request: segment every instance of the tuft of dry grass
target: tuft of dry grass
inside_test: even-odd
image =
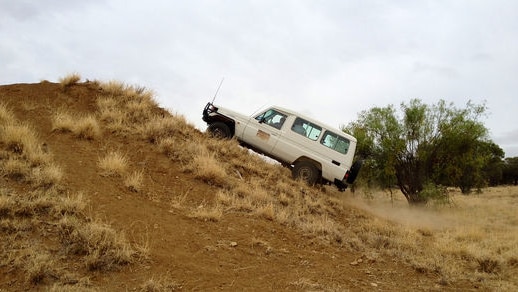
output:
[[[68,254],[75,255],[83,255],[85,267],[91,270],[112,270],[119,266],[128,264],[133,262],[136,253],[127,241],[122,233],[118,233],[110,227],[104,224],[96,222],[85,222],[69,216],[63,216],[58,225],[59,228],[60,240]]]
[[[30,284],[38,284],[42,282],[47,278],[56,276],[55,266],[56,262],[52,256],[46,253],[40,253],[36,254],[29,254],[24,260],[23,266],[25,267],[25,271],[26,279]]]
[[[99,138],[101,135],[101,129],[97,120],[95,117],[90,115],[91,116],[86,116],[81,118],[76,122],[74,130],[74,134],[78,137],[83,139],[92,140]]]
[[[54,164],[50,164],[43,167],[36,167],[32,169],[31,180],[37,185],[43,187],[48,187],[59,184],[63,177],[63,173],[60,167]]]
[[[140,291],[143,292],[154,292],[169,291],[173,291],[182,289],[182,286],[175,281],[169,278],[170,277],[159,278],[157,279],[153,277],[140,286]]]
[[[221,186],[226,185],[227,181],[227,175],[224,168],[218,160],[213,155],[206,153],[200,153],[199,155],[195,156],[188,167],[190,168],[196,177],[208,183]]]
[[[193,210],[190,216],[193,218],[199,219],[199,220],[215,222],[219,221],[223,215],[223,210],[221,205],[217,204],[212,206],[206,207],[203,204],[199,206],[194,210]]]
[[[14,124],[5,124],[0,127],[0,141],[4,143],[6,150],[10,151],[17,154],[23,154],[30,155],[30,153],[38,148],[38,140],[33,129],[29,125],[25,124]]]
[[[128,175],[124,180],[124,185],[131,191],[135,192],[139,192],[141,189],[143,181],[143,172],[141,171],[136,171]]]
[[[87,205],[86,199],[82,193],[76,194],[69,194],[66,196],[56,196],[56,204],[52,205],[53,211],[56,217],[68,215],[76,215],[80,216],[85,209]]]
[[[52,118],[52,130],[60,132],[71,132],[77,137],[83,139],[92,140],[96,139],[100,137],[102,132],[99,124],[95,116],[91,115],[84,116],[80,117],[75,117],[71,115],[65,111],[60,110],[55,113]]]
[[[188,124],[183,116],[172,116],[166,117],[154,116],[146,123],[139,129],[142,136],[152,143],[159,143],[165,139],[175,136],[178,133],[182,133],[182,128],[185,128]],[[183,130],[184,134],[187,131]]]
[[[128,161],[126,157],[118,152],[114,151],[110,151],[103,157],[99,158],[98,165],[102,172],[101,173],[102,176],[122,176],[126,173],[128,166]]]
[[[75,125],[76,119],[71,116],[68,112],[61,110],[60,110],[53,114],[52,119],[52,131],[63,132],[72,132],[75,127]]]
[[[120,82],[114,81],[100,84],[102,90],[97,99],[97,105],[100,115],[101,121],[105,122],[105,126],[114,133],[121,134],[135,133],[150,136],[142,130],[147,127],[154,127],[157,119],[164,118],[164,112],[159,109],[154,97],[154,93],[142,87],[130,86]],[[149,122],[151,125],[146,126]]]
[[[14,123],[16,119],[13,112],[11,111],[5,103],[1,102],[0,103],[0,125],[8,125]]]
[[[59,82],[63,89],[65,89],[78,83],[81,79],[81,78],[80,74],[76,73],[72,73],[67,75],[66,76],[59,79]]]
[[[25,160],[20,159],[13,157],[9,157],[6,161],[2,161],[1,168],[1,173],[5,176],[13,180],[20,182],[28,180],[31,172],[31,168],[29,163]]]

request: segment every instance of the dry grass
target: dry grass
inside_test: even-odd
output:
[[[58,226],[59,228],[60,240],[68,254],[75,255],[84,255],[84,264],[90,270],[110,270],[122,265],[133,262],[136,253],[131,246],[126,240],[123,234],[117,232],[110,227],[104,224],[96,222],[85,222],[77,220],[75,217],[65,216],[60,221]]]
[[[73,131],[76,136],[83,139],[92,140],[99,138],[101,135],[101,130],[100,126],[97,121],[97,119],[93,116],[89,115],[81,118],[77,120]]]
[[[152,118],[139,129],[141,133],[146,139],[152,143],[159,143],[164,140],[174,136],[178,134],[184,134],[189,132],[185,129],[189,127],[189,125],[183,116],[177,115],[173,116],[165,117],[155,116]]]
[[[131,191],[135,192],[139,192],[141,189],[143,182],[143,175],[144,175],[142,171],[135,171],[127,176],[124,180],[124,185]]]
[[[36,167],[32,169],[32,175],[31,180],[37,185],[41,187],[48,187],[59,184],[63,177],[63,172],[59,166],[53,164],[49,164],[44,167]]]
[[[169,291],[173,291],[182,289],[182,286],[175,281],[169,278],[170,277],[165,277],[159,278],[157,279],[153,277],[140,286],[140,291],[143,292],[154,292]]]
[[[5,103],[1,102],[0,103],[0,125],[7,125],[11,124],[17,120],[12,112]]]
[[[204,204],[202,204],[192,211],[190,217],[205,221],[209,221],[216,222],[220,220],[223,215],[223,210],[222,206],[218,204],[206,207]]]
[[[29,125],[25,124],[18,124],[8,123],[10,124],[5,124],[0,127],[0,140],[5,146],[6,150],[10,151],[14,153],[19,154],[31,155],[31,152],[35,152],[38,147],[38,140],[33,129]]]
[[[0,188],[0,235],[3,239],[0,243],[0,266],[5,267],[12,272],[19,272],[25,276],[25,280],[30,286],[51,283],[55,284],[51,290],[58,291],[64,287],[56,284],[66,280],[72,271],[76,269],[76,262],[84,263],[85,267],[92,270],[109,270],[133,262],[138,254],[146,250],[136,250],[125,240],[124,236],[108,226],[97,222],[92,222],[85,214],[86,202],[82,194],[69,194],[61,184],[64,175],[60,167],[55,164],[45,144],[41,144],[32,127],[18,122],[6,106],[0,104],[0,174],[12,183],[31,186],[22,193]],[[66,128],[62,119],[56,119],[62,123],[60,127]],[[77,290],[81,290],[81,285],[76,285]],[[61,253],[66,249],[66,254]]]
[[[63,110],[59,110],[53,115],[52,122],[52,130],[59,132],[69,132],[73,133],[76,137],[89,140],[93,140],[99,138],[102,133],[101,128],[96,118],[92,115],[82,116],[76,117]]]
[[[72,115],[67,112],[63,110],[59,110],[53,115],[52,120],[52,129],[53,131],[62,132],[73,132],[74,127],[75,129],[75,124],[76,120]]]
[[[196,177],[208,183],[221,186],[225,185],[227,181],[227,175],[224,169],[219,161],[213,155],[206,153],[202,153],[194,157],[189,167],[192,171]]]
[[[63,89],[65,89],[69,87],[78,83],[81,79],[81,78],[80,74],[76,73],[72,73],[67,75],[66,76],[59,79],[59,82]]]
[[[99,158],[98,166],[101,170],[101,176],[122,176],[126,173],[128,166],[128,160],[125,156],[120,153],[116,151],[110,151],[103,157]]]
[[[515,276],[518,269],[518,221],[515,210],[518,205],[518,187],[498,187],[484,190],[482,195],[463,196],[458,192],[451,193],[454,205],[421,209],[409,208],[401,195],[397,192],[391,197],[380,192],[372,192],[368,201],[360,198],[348,199],[347,202],[372,213],[381,218],[361,227],[367,231],[361,238],[363,244],[378,249],[383,253],[404,259],[418,271],[437,273],[441,276],[445,284],[459,280],[482,282],[492,289],[515,290],[518,286],[518,280]]]
[[[148,123],[154,123],[157,116],[163,117],[163,112],[158,110],[158,106],[154,98],[153,92],[141,87],[131,86],[115,81],[109,81],[111,82],[99,84],[103,92],[97,97],[97,106],[100,113],[101,120],[105,122],[108,129],[115,133],[121,134],[134,133],[142,133],[142,128]]]

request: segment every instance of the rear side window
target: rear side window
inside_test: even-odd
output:
[[[321,131],[322,133],[322,128],[317,125],[314,124],[303,119],[297,117],[291,128],[291,130],[308,138],[314,141],[316,141],[320,135]]]
[[[326,131],[323,136],[321,140],[321,144],[327,147],[335,150],[343,154],[345,154],[348,152],[350,141],[347,139],[343,137],[329,131]]]

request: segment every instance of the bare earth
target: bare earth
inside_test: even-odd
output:
[[[146,282],[151,280],[169,284],[169,289],[190,290],[245,290],[260,291],[283,290],[354,290],[406,291],[423,290],[470,290],[475,288],[468,283],[457,283],[447,286],[440,285],[438,275],[419,272],[397,259],[380,257],[370,261],[364,252],[352,252],[336,243],[330,243],[267,219],[236,212],[227,214],[218,222],[205,221],[189,216],[188,210],[171,207],[171,200],[185,198],[184,204],[195,206],[211,202],[218,188],[205,183],[182,170],[181,166],[167,158],[148,142],[131,136],[122,137],[103,130],[102,138],[93,140],[78,139],[72,136],[51,131],[51,116],[57,108],[65,108],[76,113],[93,113],[96,109],[95,102],[97,87],[86,83],[74,85],[65,95],[58,83],[42,82],[37,84],[19,84],[0,86],[0,97],[14,112],[18,120],[30,124],[37,132],[41,141],[46,143],[56,162],[65,172],[63,185],[72,193],[81,193],[88,198],[89,217],[108,223],[115,229],[124,233],[131,243],[149,246],[149,257],[123,267],[119,271],[91,272],[88,276],[92,286],[104,290],[120,291],[141,289]],[[117,179],[99,175],[97,161],[107,148],[116,149],[127,155],[132,166],[144,170],[144,188],[139,192],[131,192]],[[45,289],[45,284],[35,287],[25,282],[22,277],[5,268],[0,267],[0,291]],[[339,221],[346,225],[354,224],[356,216],[370,216],[350,206],[351,212]],[[23,192],[25,187],[0,177],[0,184]]]

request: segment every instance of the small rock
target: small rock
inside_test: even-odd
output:
[[[236,247],[238,245],[237,242],[230,242],[230,247]]]
[[[370,283],[371,286],[374,287],[378,287],[378,284],[374,283]]]

